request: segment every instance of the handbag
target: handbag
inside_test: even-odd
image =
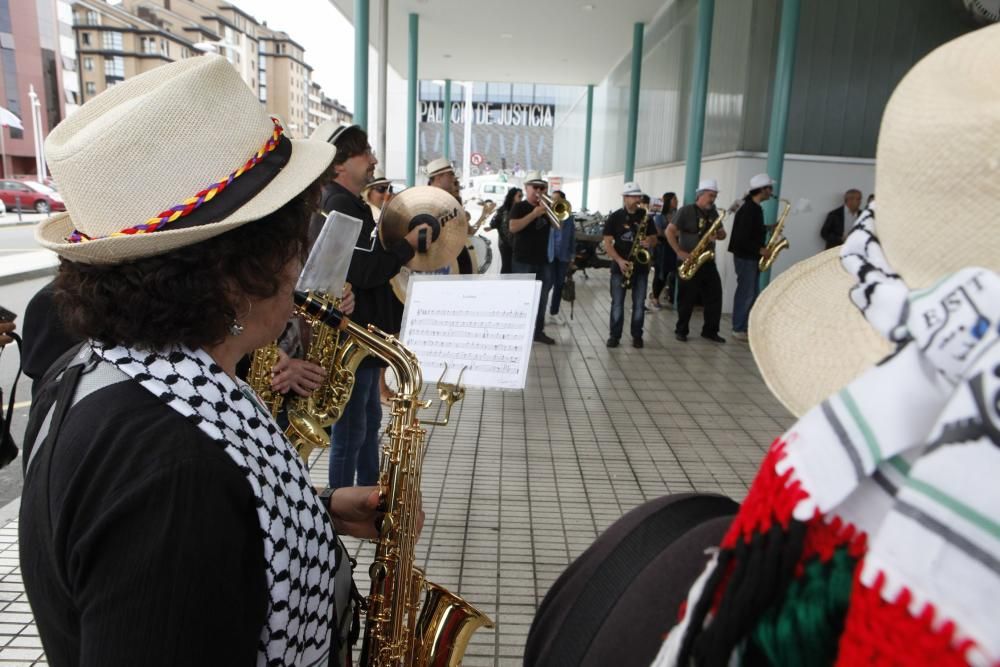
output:
[[[19,359],[17,372],[11,390],[6,412],[3,412],[3,391],[0,387],[0,470],[16,459],[19,450],[15,443],[11,434],[11,425],[15,400],[16,387],[22,372],[20,356],[21,350],[21,338],[17,335],[12,333],[8,334],[14,341],[18,348]]]

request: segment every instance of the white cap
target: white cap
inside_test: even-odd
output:
[[[750,190],[753,190],[776,185],[777,182],[771,179],[769,175],[765,173],[761,173],[754,176],[750,179]]]
[[[429,177],[433,177],[439,174],[449,171],[454,171],[453,167],[449,160],[443,157],[440,157],[429,162],[426,167],[426,172]]]
[[[641,189],[637,182],[626,182],[623,189],[622,196],[640,196],[643,194]]]
[[[718,184],[716,179],[712,178],[707,178],[701,180],[698,185],[697,191],[711,191],[717,193],[719,192]]]

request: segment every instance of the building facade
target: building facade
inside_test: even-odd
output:
[[[10,127],[2,128],[4,155],[0,169],[5,177],[36,175],[36,136],[42,137],[78,105],[75,50],[72,39],[71,13],[68,3],[60,0],[0,0],[0,104],[20,119],[23,130]],[[32,104],[38,104],[38,114],[32,112]]]

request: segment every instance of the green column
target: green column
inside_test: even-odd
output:
[[[369,31],[369,0],[354,0],[355,51],[354,100],[355,112],[353,122],[367,131],[368,109]]]
[[[644,23],[638,22],[634,24],[631,69],[631,75],[628,122],[626,143],[625,174],[624,181],[634,181],[640,89],[643,46]]]
[[[692,203],[700,177],[700,172],[703,144],[712,32],[714,13],[714,0],[700,0],[698,10],[698,26],[692,88],[686,162],[684,197],[682,204]]]
[[[417,74],[418,52],[419,17],[416,13],[409,13],[409,44],[408,67],[408,92],[407,147],[407,187],[415,186],[416,172],[417,118],[417,99],[418,83]]]
[[[588,209],[588,204],[591,146],[593,103],[593,97],[594,85],[588,85],[587,90],[587,100],[585,130],[585,139],[583,165],[582,190],[582,195],[581,210]]]
[[[443,131],[444,136],[443,157],[450,161],[451,159],[450,151],[451,145],[451,80],[446,78],[444,90],[444,108]]]
[[[764,203],[765,225],[775,225],[783,171],[786,138],[800,11],[800,0],[782,0],[782,11],[773,97],[768,142],[767,174],[778,182],[774,190],[774,198]],[[770,270],[760,275],[760,288],[764,288],[769,284]]]

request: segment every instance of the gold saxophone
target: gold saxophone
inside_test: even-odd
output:
[[[716,233],[721,226],[729,210],[723,209],[707,231],[700,238],[696,245],[689,254],[688,258],[683,260],[677,272],[681,280],[690,280],[705,263],[713,259],[715,255],[714,250],[711,249],[711,245],[715,240]]]
[[[791,208],[791,204],[788,200],[780,199],[779,201],[784,203],[784,207],[772,232],[767,247],[770,252],[769,256],[762,256],[759,261],[758,266],[760,272],[765,272],[769,270],[780,252],[789,247],[789,241],[782,234],[784,224]]]
[[[287,413],[289,424],[284,433],[297,452],[307,463],[315,448],[328,448],[330,441],[327,429],[338,421],[351,395],[354,384],[354,374],[361,359],[357,359],[353,364],[344,355],[345,351],[338,332],[320,322],[306,317],[312,329],[312,338],[305,359],[326,369],[327,376],[318,388],[306,397],[291,395],[288,400]],[[279,413],[285,399],[271,388],[271,370],[278,359],[278,347],[275,342],[255,351],[247,381],[261,398],[274,417]],[[299,308],[297,314],[303,314]]]
[[[638,209],[643,211],[644,215],[642,221],[637,229],[627,260],[628,264],[623,275],[623,285],[626,290],[631,287],[631,281],[636,263],[643,266],[648,266],[651,261],[651,255],[648,249],[642,246],[642,241],[646,236],[646,231],[648,224],[648,212],[645,207],[639,206]]]
[[[384,514],[374,560],[370,568],[371,588],[368,598],[361,664],[378,667],[412,665],[418,667],[455,666],[460,664],[471,636],[479,627],[493,627],[493,622],[484,614],[460,597],[427,580],[421,570],[415,566],[421,496],[420,490],[426,431],[418,418],[418,411],[432,402],[421,400],[422,376],[416,356],[395,338],[370,325],[365,329],[350,321],[320,295],[296,293],[295,298],[301,312],[312,321],[322,322],[343,335],[341,358],[345,366],[355,368],[365,356],[373,355],[387,363],[397,378],[398,390],[391,402],[391,415],[381,459],[379,478]],[[446,424],[452,404],[464,393],[458,384],[451,385],[438,381],[438,390],[447,407],[444,420],[430,424]]]

